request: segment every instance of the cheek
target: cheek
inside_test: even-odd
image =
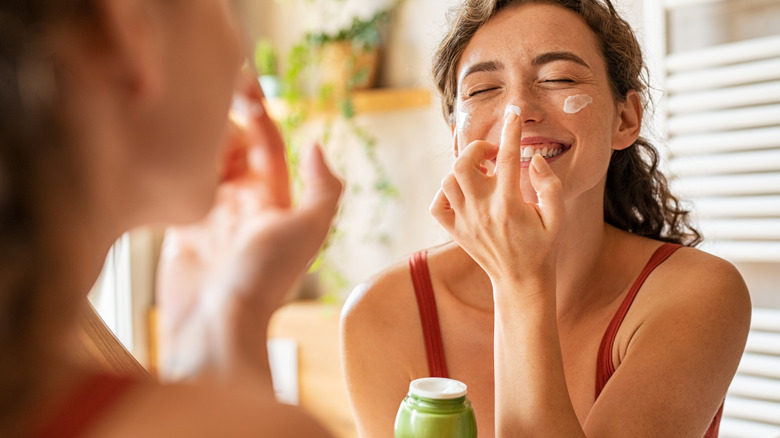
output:
[[[473,106],[469,107],[458,107],[456,114],[456,120],[455,133],[457,137],[458,145],[458,150],[463,150],[467,145],[476,140],[485,140],[494,143],[498,143],[502,127],[503,111],[497,111],[495,108],[501,105],[494,105],[489,107],[477,107]]]

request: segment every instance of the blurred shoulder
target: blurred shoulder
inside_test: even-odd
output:
[[[199,437],[225,436],[238,437],[272,436],[279,437],[330,437],[321,425],[298,407],[280,404],[265,389],[252,390],[255,384],[238,386],[169,384],[159,385],[144,384],[138,386],[100,420],[95,426],[89,436],[129,437],[133,436],[160,437],[178,436]]]

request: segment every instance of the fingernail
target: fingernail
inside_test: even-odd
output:
[[[545,165],[541,164],[546,162],[542,156],[540,156],[542,155],[537,153],[538,154],[534,154],[531,160],[531,164],[538,173],[540,173],[544,170],[541,168]]]
[[[511,104],[506,106],[505,113],[505,121],[508,122],[512,122],[519,118],[521,114],[521,110],[519,106],[513,105],[512,106]]]

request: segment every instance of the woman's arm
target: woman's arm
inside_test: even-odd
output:
[[[722,402],[740,360],[749,330],[751,307],[748,291],[740,275],[732,264],[694,249],[683,248],[676,252],[648,278],[627,317],[631,327],[638,325],[635,331],[618,342],[619,357],[615,359],[619,364],[592,409],[584,425],[588,436],[675,436],[701,438]]]

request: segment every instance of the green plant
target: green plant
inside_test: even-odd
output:
[[[312,46],[319,46],[329,43],[343,41],[351,41],[354,49],[368,50],[377,47],[381,42],[381,34],[382,28],[387,22],[396,6],[395,4],[389,8],[378,11],[368,19],[362,19],[354,16],[349,26],[341,29],[335,32],[329,33],[320,32],[316,33],[308,33],[305,38]]]
[[[282,85],[281,95],[287,110],[284,117],[279,121],[287,147],[293,182],[298,190],[301,184],[297,171],[302,142],[299,131],[303,124],[312,118],[312,110],[328,114],[320,138],[321,143],[327,148],[328,144],[347,140],[334,135],[334,122],[346,123],[348,134],[362,145],[375,180],[368,189],[377,194],[379,205],[374,210],[373,222],[378,222],[387,203],[398,196],[398,190],[388,176],[376,153],[377,140],[373,134],[361,126],[356,119],[357,113],[350,93],[356,84],[362,82],[363,76],[367,74],[364,70],[347,68],[352,74],[346,79],[346,93],[336,93],[333,84],[316,83],[316,68],[320,61],[321,48],[326,44],[347,41],[351,41],[352,55],[348,61],[354,62],[356,54],[378,48],[382,41],[383,28],[400,2],[396,2],[391,7],[379,11],[367,19],[354,18],[348,26],[333,33],[308,33],[287,52],[281,77]],[[330,265],[326,256],[329,246],[343,234],[343,230],[336,228],[330,234],[311,269],[318,272],[326,292],[322,299],[326,301],[339,301],[339,297],[334,294],[349,284],[341,273]],[[388,236],[371,236],[377,243],[388,243]],[[335,115],[327,110],[334,107],[338,110]],[[363,188],[352,186],[353,193]],[[348,173],[348,169],[341,169],[341,173]]]
[[[277,57],[275,49],[271,42],[266,39],[261,39],[256,45],[254,53],[254,58],[255,66],[259,75],[277,75]]]

